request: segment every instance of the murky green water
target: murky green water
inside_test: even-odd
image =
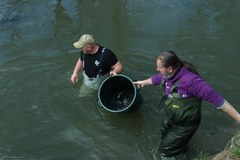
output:
[[[96,104],[97,91],[86,97],[80,97],[79,92],[82,80],[75,86],[71,84],[70,79],[75,63],[79,55],[79,51],[73,48],[72,43],[85,33],[90,33],[94,35],[98,43],[113,50],[117,55],[124,65],[124,74],[133,79],[141,79],[146,78],[156,73],[155,58],[161,51],[169,49],[177,52],[182,59],[192,62],[197,66],[201,75],[220,93],[240,111],[239,100],[240,65],[239,60],[240,43],[239,28],[240,2],[236,0],[222,1],[184,1],[171,0],[135,1],[131,0],[119,1],[73,0],[51,1],[43,0],[39,1],[21,0],[1,0],[0,5],[0,112],[0,159],[22,159],[26,160],[53,159],[75,160],[84,159],[94,160],[98,159],[107,160],[119,159],[146,160],[160,158],[156,152],[159,141],[159,134],[161,115],[156,110],[158,103],[159,91],[157,87],[149,87],[139,90],[143,96],[143,105],[134,112],[125,114],[115,114],[99,109]],[[203,116],[201,126],[188,146],[197,153],[203,151],[211,154],[215,154],[222,150],[229,140],[240,128],[235,122],[224,113],[214,108],[211,104],[203,103],[202,112]]]

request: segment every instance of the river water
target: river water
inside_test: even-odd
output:
[[[159,134],[161,115],[156,108],[159,102],[160,91],[158,87],[149,86],[140,90],[143,97],[143,104],[133,112],[124,114],[112,113],[99,108],[96,104],[97,91],[84,97],[79,96],[83,76],[79,75],[79,82],[76,86],[71,84],[70,77],[79,55],[79,50],[74,49],[72,45],[82,34],[87,33],[93,34],[98,43],[114,51],[124,66],[124,74],[133,79],[142,79],[147,78],[156,73],[155,58],[162,50],[174,50],[183,59],[194,63],[205,80],[227,99],[239,112],[240,82],[239,62],[240,41],[239,28],[240,2],[236,0],[203,1],[173,0],[135,0],[114,1],[108,0],[99,1],[95,0],[50,0],[33,1],[27,0],[0,0],[0,143],[0,159],[7,160],[13,159],[30,160],[111,160],[115,159],[142,160],[152,160],[159,159],[157,148],[159,144]],[[192,157],[196,156],[201,152],[215,154],[221,151],[232,137],[240,128],[238,124],[227,115],[205,101],[202,106],[202,120],[201,125],[188,146],[193,152]]]

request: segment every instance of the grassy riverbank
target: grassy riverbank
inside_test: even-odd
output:
[[[221,152],[213,156],[209,156],[209,155],[205,153],[201,153],[197,158],[194,159],[197,160],[240,160],[240,132],[239,130],[237,134],[235,134],[235,135],[229,142],[226,146],[224,150]]]

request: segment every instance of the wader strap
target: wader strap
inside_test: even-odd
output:
[[[167,81],[165,77],[160,84],[161,87],[165,88],[166,81]]]
[[[167,81],[165,77],[160,84],[161,87],[163,87],[163,95],[160,99],[160,100],[159,104],[157,108],[160,110],[161,109],[163,104],[164,104],[168,97],[165,93],[164,91],[165,89],[165,85]],[[170,95],[175,98],[182,98],[178,93],[178,80],[179,82],[178,78],[173,84],[171,87],[170,91]]]
[[[162,86],[163,90],[163,96],[160,97],[160,101],[158,106],[157,109],[160,110],[162,105],[163,105],[165,101],[167,98],[167,96],[164,91],[166,82],[167,81],[165,77],[161,82],[160,85],[161,88]]]
[[[106,48],[103,48],[101,53],[100,62],[100,68],[98,72],[97,77],[101,76],[102,74],[101,75],[102,71],[102,63],[103,59],[102,61],[103,57],[103,54]]]
[[[83,52],[84,51],[81,51],[82,58],[83,68],[84,71],[85,65],[84,64],[85,56]]]
[[[182,98],[178,93],[178,84],[179,80],[176,80],[172,86],[171,85],[170,93],[173,97],[178,98]]]

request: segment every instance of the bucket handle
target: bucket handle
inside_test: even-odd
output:
[[[99,108],[103,108],[100,104],[99,99],[98,97],[96,100],[96,103]]]

